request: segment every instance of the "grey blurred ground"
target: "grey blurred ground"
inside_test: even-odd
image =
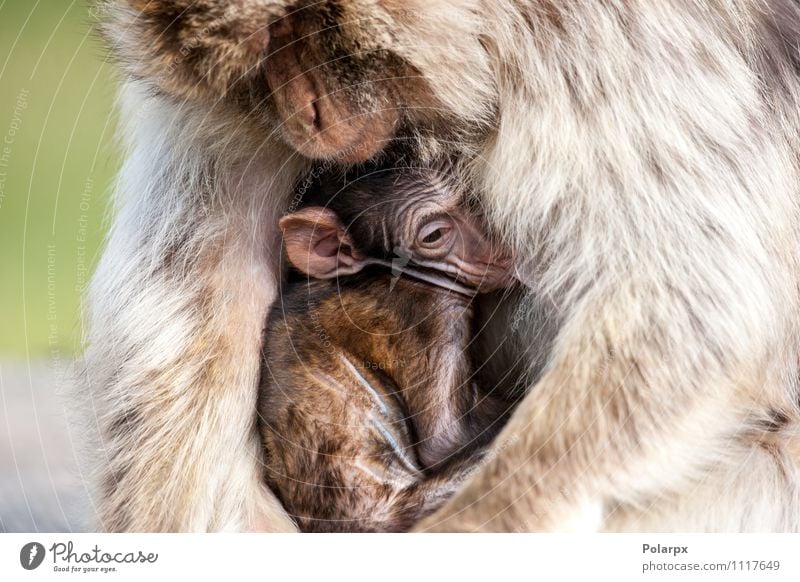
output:
[[[87,493],[88,475],[81,475],[79,459],[84,440],[78,430],[69,424],[71,412],[67,403],[65,378],[69,377],[63,365],[60,369],[45,362],[0,362],[0,532],[63,532],[84,531],[89,520],[89,505]]]

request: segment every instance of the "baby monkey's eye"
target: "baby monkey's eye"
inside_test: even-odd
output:
[[[434,231],[426,236],[423,240],[424,243],[432,243],[440,239],[444,234],[444,229],[440,228]]]
[[[436,220],[422,227],[419,232],[417,238],[420,245],[427,247],[435,247],[445,242],[449,235],[452,229],[450,222],[443,220]]]

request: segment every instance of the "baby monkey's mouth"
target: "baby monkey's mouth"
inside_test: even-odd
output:
[[[383,266],[391,269],[393,276],[398,278],[404,275],[429,284],[439,289],[459,294],[467,298],[472,299],[478,293],[477,289],[468,286],[461,283],[457,280],[450,277],[438,269],[430,268],[419,265],[409,260],[397,260],[389,261],[381,259],[371,258],[367,260],[371,264]]]

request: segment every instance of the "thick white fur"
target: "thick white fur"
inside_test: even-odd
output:
[[[757,530],[798,530],[797,455],[770,457],[751,446],[754,420],[769,407],[785,412],[797,427],[798,199],[796,77],[791,77],[791,94],[767,91],[753,66],[761,47],[755,19],[770,3],[713,3],[676,2],[627,2],[535,3],[527,15],[533,25],[526,34],[510,2],[483,3],[500,105],[499,129],[472,167],[494,219],[523,257],[535,257],[520,267],[538,299],[552,301],[561,325],[547,369],[498,440],[510,442],[445,509],[427,520],[421,529],[548,529],[572,519],[581,506],[647,503],[653,518],[646,529]],[[624,530],[644,521],[627,521],[621,509],[606,527]],[[558,11],[559,27],[547,21],[547,10]]]
[[[99,442],[98,471],[107,491],[100,493],[100,528],[114,530],[189,531],[259,529],[292,531],[293,527],[262,483],[260,467],[261,444],[254,427],[260,339],[267,306],[275,298],[279,239],[274,226],[299,167],[289,151],[278,143],[244,145],[247,135],[234,121],[217,120],[185,104],[177,107],[145,94],[146,88],[128,82],[121,99],[127,150],[116,199],[117,215],[91,289],[91,331],[85,378],[93,396],[100,432],[129,409],[146,428],[134,423],[122,439]],[[167,268],[162,265],[166,248],[180,247]],[[263,522],[263,515],[276,516]]]

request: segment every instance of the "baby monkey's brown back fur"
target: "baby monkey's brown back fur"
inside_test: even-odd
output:
[[[267,480],[303,531],[403,531],[444,502],[476,465],[475,455],[502,426],[504,403],[479,392],[473,378],[469,350],[473,330],[469,299],[407,278],[394,279],[389,273],[364,273],[346,279],[295,283],[272,312],[267,325],[260,406],[261,425],[267,451]],[[440,458],[434,466],[423,466],[418,451],[423,446]],[[422,442],[417,441],[420,433],[433,435]],[[439,426],[421,426],[437,421]]]

